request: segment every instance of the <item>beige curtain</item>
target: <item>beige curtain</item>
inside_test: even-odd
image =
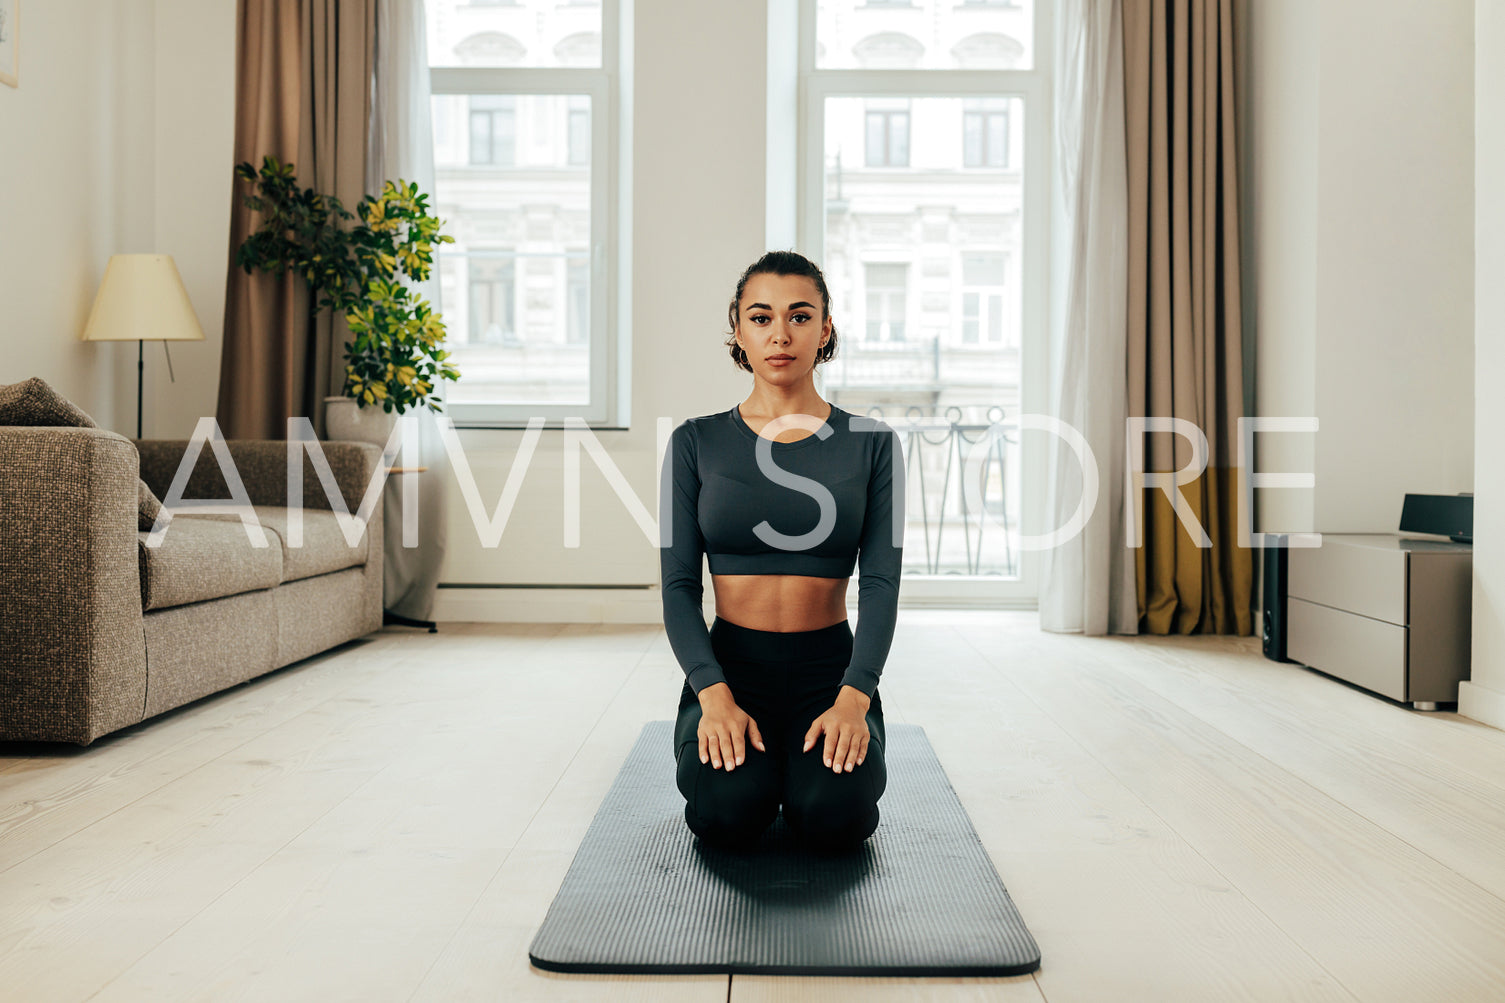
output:
[[[259,166],[268,153],[296,165],[299,185],[336,196],[352,213],[365,191],[365,167],[376,37],[376,0],[239,0],[235,159]],[[285,438],[287,417],[306,416],[323,435],[323,397],[339,393],[343,383],[343,346],[349,335],[343,320],[322,316],[311,330],[307,322],[308,292],[296,276],[247,275],[234,264],[236,250],[260,220],[242,204],[248,183],[234,181],[223,344],[217,414],[226,438]]]
[[[1142,528],[1141,546],[1136,550],[1140,632],[1252,634],[1253,553],[1238,545],[1237,419],[1244,414],[1240,313],[1238,201],[1231,0],[1123,0],[1125,111],[1129,197],[1128,340],[1128,415],[1184,419],[1206,435],[1206,470],[1177,489],[1201,527],[1179,520],[1165,492],[1131,486],[1131,497]],[[1193,443],[1179,434],[1159,432],[1145,434],[1145,471],[1175,472],[1191,464]]]

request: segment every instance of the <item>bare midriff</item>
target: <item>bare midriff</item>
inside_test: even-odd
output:
[[[846,595],[849,579],[779,574],[737,575],[712,574],[717,616],[736,625],[761,631],[792,632],[820,629],[847,620]]]

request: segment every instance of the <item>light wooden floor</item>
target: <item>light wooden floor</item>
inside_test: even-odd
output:
[[[438,636],[393,629],[82,747],[0,745],[0,996],[7,1000],[629,1000],[676,1001],[915,1000],[1183,1001],[1242,1000],[1484,1001],[1505,999],[1505,734],[1448,714],[1415,714],[1306,670],[1263,660],[1254,638],[1087,638],[1043,633],[1032,614],[904,611],[882,684],[888,720],[922,724],[1043,953],[1038,974],[1007,981],[561,976],[531,970],[525,952],[603,795],[645,720],[671,718],[682,678],[660,627],[448,624]]]

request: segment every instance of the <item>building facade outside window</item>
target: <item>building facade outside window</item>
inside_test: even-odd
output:
[[[905,588],[948,599],[1033,599],[1019,542],[1026,487],[1017,419],[1024,409],[1028,355],[1044,345],[1049,127],[1048,0],[1002,2],[818,0],[799,4],[805,160],[800,169],[798,245],[821,262],[834,299],[847,312],[847,337],[821,376],[822,395],[855,414],[878,413],[905,437],[908,473]]]
[[[431,205],[455,240],[435,252],[440,301],[460,379],[444,388],[445,411],[461,426],[516,427],[541,414],[556,425],[569,415],[597,424],[617,421],[616,338],[620,312],[606,309],[619,255],[606,253],[620,236],[613,193],[618,176],[615,154],[621,143],[615,125],[619,98],[617,0],[522,0],[478,3],[473,0],[428,0],[425,4],[433,110],[436,178]]]

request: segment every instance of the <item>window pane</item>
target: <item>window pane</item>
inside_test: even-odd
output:
[[[909,160],[909,118],[907,113],[892,113],[889,118],[891,150],[888,162],[890,166],[908,166]]]
[[[979,321],[979,297],[977,293],[968,292],[963,295],[963,312],[962,339],[964,343],[974,343],[978,341]]]
[[[867,129],[864,162],[869,166],[883,166],[886,162],[886,139],[885,114],[880,112],[869,112],[866,116]]]
[[[454,344],[450,352],[462,377],[449,387],[447,399],[454,403],[588,403],[590,368],[590,303],[591,164],[571,162],[571,132],[589,128],[591,109],[587,95],[437,95],[433,97],[436,173],[434,211],[455,241],[436,250],[443,313]],[[473,163],[477,116],[488,122],[497,162],[528,170],[499,170],[495,164]],[[465,132],[455,127],[459,123],[473,123]]]
[[[916,0],[904,5],[859,0],[818,0],[817,27],[817,67],[821,69],[861,68],[866,69],[1033,69],[1034,6],[1032,0],[1020,0],[1010,3],[945,0]]]
[[[470,113],[469,164],[489,164],[491,160],[491,117],[488,112],[474,111]]]
[[[964,115],[964,166],[970,167],[981,166],[983,162],[982,139],[982,118],[979,113],[969,112]]]
[[[988,162],[990,166],[1006,167],[1008,163],[1007,142],[1008,118],[1006,114],[995,113],[988,115]]]
[[[431,67],[601,67],[601,0],[572,0],[566,4],[553,0],[519,0],[503,3],[468,0],[426,0],[426,32]]]
[[[584,343],[588,341],[589,333],[589,262],[582,260],[569,261],[567,315],[567,340],[571,343]]]
[[[590,158],[590,98],[586,95],[576,95],[570,97],[569,128],[569,146],[568,161],[572,164],[587,164]]]

